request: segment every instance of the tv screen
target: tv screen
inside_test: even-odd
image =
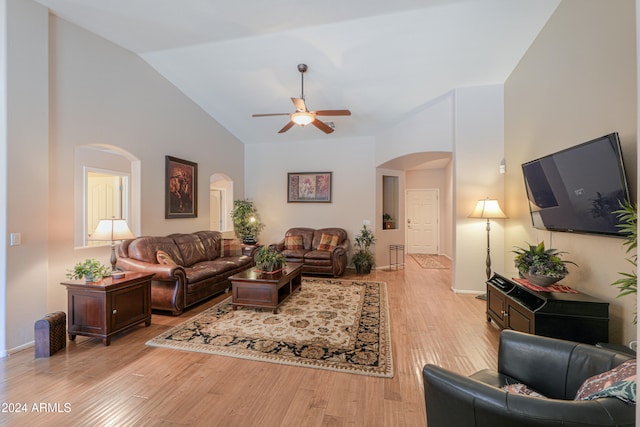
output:
[[[529,162],[522,165],[532,220],[534,227],[547,230],[609,235],[623,237],[618,227],[618,216],[612,212],[620,209],[620,201],[629,200],[629,196],[618,134],[613,133]]]

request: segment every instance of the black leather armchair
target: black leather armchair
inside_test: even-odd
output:
[[[635,405],[627,404],[616,398],[605,398],[586,401],[573,400],[582,383],[588,378],[616,367],[632,356],[584,344],[506,330],[501,332],[498,356],[498,372],[488,369],[477,372],[470,377],[465,377],[431,364],[426,365],[423,370],[424,388],[428,427],[482,427],[615,426],[635,426]],[[503,385],[522,383],[546,396],[542,398],[506,392],[500,389]]]

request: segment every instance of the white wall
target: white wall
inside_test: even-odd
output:
[[[560,5],[505,84],[506,195],[509,218],[506,223],[505,246],[509,250],[515,246],[544,241],[546,245],[568,252],[567,258],[577,263],[579,267],[569,266],[570,274],[563,282],[579,290],[610,302],[610,342],[627,342],[636,337],[636,328],[631,324],[636,303],[632,297],[616,299],[617,289],[609,285],[618,278],[618,272],[630,270],[619,238],[541,231],[532,228],[520,164],[615,131],[619,132],[632,195],[637,193],[637,86],[635,1],[631,0],[608,2],[596,0],[565,0]],[[513,269],[513,256],[508,250],[505,254],[505,264]]]
[[[6,297],[5,312],[5,339],[0,344],[0,354],[6,355],[9,348],[19,348],[33,339],[33,323],[46,313],[47,251],[48,210],[47,206],[48,150],[48,56],[47,33],[48,9],[31,1],[7,0],[6,5],[6,42],[7,47],[6,94],[6,162],[7,185],[6,194],[6,233],[21,233],[22,244],[18,246],[8,246],[6,254],[6,288],[2,290]]]
[[[8,144],[7,123],[7,58],[8,54],[7,50],[8,46],[6,42],[0,43],[0,127],[3,131],[0,132],[0,171],[4,171],[0,184],[0,200],[8,200],[7,195],[8,170],[7,165]],[[8,239],[7,226],[7,219],[8,203],[0,203],[0,242],[4,242],[0,245],[0,313],[6,313],[7,301],[6,297],[7,283],[7,243]],[[0,315],[0,357],[6,356],[6,346],[7,319],[6,315]],[[0,19],[0,31],[1,39],[6,40],[8,32],[7,19]],[[7,0],[0,0],[0,16],[7,17]]]
[[[246,197],[253,200],[266,226],[259,237],[259,241],[266,244],[278,242],[283,238],[287,229],[295,226],[316,228],[329,227],[340,227],[346,229],[351,242],[359,232],[364,220],[369,220],[374,227],[379,221],[374,216],[375,185],[374,142],[370,137],[344,140],[321,140],[308,142],[273,144],[254,144],[247,147],[245,154],[245,167],[247,172]],[[287,172],[332,172],[332,203],[287,203]],[[305,131],[316,131],[310,128]]]
[[[455,90],[455,133],[454,156],[454,216],[455,220],[454,253],[454,274],[453,287],[456,292],[484,293],[486,286],[485,264],[487,249],[486,220],[467,218],[477,201],[486,197],[497,199],[504,206],[503,197],[504,191],[503,176],[498,172],[504,149],[504,94],[502,85],[463,88]],[[491,220],[491,250],[492,270],[499,272],[504,271],[504,245],[503,220]]]
[[[47,9],[31,1],[7,0],[9,47],[7,113],[9,120],[7,158],[9,182],[7,192],[7,232],[22,232],[22,245],[7,248],[6,297],[6,339],[1,344],[0,353],[16,350],[33,341],[33,323],[48,312],[66,309],[66,289],[58,283],[64,280],[66,271],[82,258],[95,257],[108,265],[110,254],[109,247],[74,249],[74,169],[81,166],[74,163],[75,148],[89,144],[108,145],[127,153],[129,158],[141,160],[141,234],[160,235],[209,228],[209,176],[222,172],[233,179],[236,199],[244,196],[244,145],[223,128],[137,56],[48,13]],[[165,154],[198,163],[198,218],[165,220],[164,213]]]
[[[454,111],[453,107],[454,99],[453,92],[450,92],[424,105],[402,121],[394,126],[390,126],[376,138],[375,151],[375,164],[380,165],[390,160],[409,154],[427,152],[452,152],[454,140]]]

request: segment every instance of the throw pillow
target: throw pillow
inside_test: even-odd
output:
[[[581,386],[576,395],[575,400],[586,400],[591,396],[601,392],[613,386],[622,381],[636,381],[636,359],[630,359],[618,366],[606,372],[588,378]]]
[[[332,251],[337,246],[339,237],[340,236],[328,234],[323,233],[321,237],[320,244],[319,242],[318,249],[320,251]]]
[[[156,254],[156,258],[159,264],[163,265],[176,266],[177,264],[171,257],[170,255],[165,252],[161,250],[158,250]]]
[[[590,400],[608,397],[615,397],[625,402],[635,404],[636,402],[636,381],[635,380],[624,380],[617,382],[611,386],[604,389],[604,390],[596,392],[584,398],[583,400]]]
[[[520,383],[513,384],[508,384],[500,388],[507,392],[515,394],[528,395],[528,396],[545,398],[545,396],[533,390],[524,384]]]
[[[290,250],[302,250],[304,249],[302,236],[298,235],[294,236],[286,236],[285,239],[285,249]]]
[[[222,239],[222,257],[241,256],[242,254],[242,245],[238,240],[234,239]]]

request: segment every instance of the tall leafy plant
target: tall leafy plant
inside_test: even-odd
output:
[[[356,271],[360,274],[366,274],[370,273],[371,269],[375,264],[375,259],[373,254],[371,253],[370,248],[375,242],[375,237],[372,231],[364,225],[359,235],[354,238],[355,245],[358,249],[354,254],[352,260],[356,268]]]
[[[261,221],[256,207],[253,202],[245,199],[246,200],[234,200],[234,208],[231,213],[232,220],[234,225],[234,229],[236,236],[242,239],[246,243],[254,243],[259,233],[265,226]]]
[[[617,286],[619,290],[618,297],[637,294],[637,206],[628,201],[620,202],[620,209],[613,212],[618,216],[620,223],[618,227],[622,233],[626,236],[623,243],[627,254],[631,254],[627,260],[632,266],[632,272],[620,272],[621,278],[612,283],[612,286]],[[634,324],[637,324],[637,312],[634,318]]]

